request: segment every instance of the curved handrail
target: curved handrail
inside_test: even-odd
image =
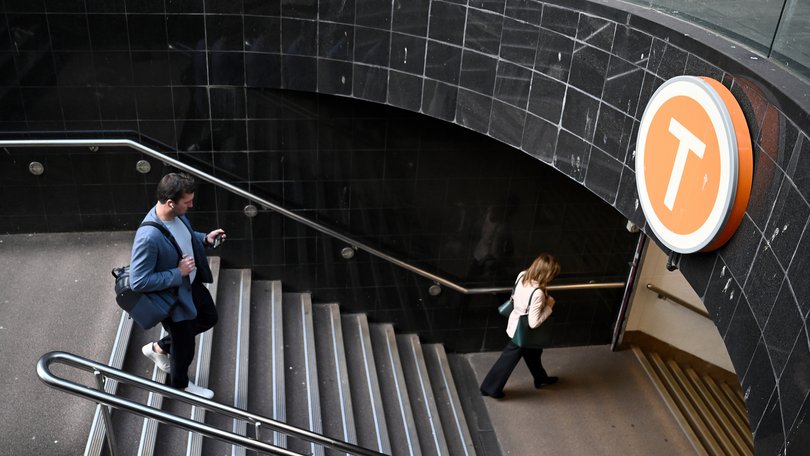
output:
[[[377,249],[304,217],[278,205],[186,164],[132,140],[126,139],[22,139],[18,140],[0,140],[0,147],[46,147],[51,146],[86,147],[97,146],[120,147],[130,147],[159,160],[173,167],[193,175],[198,178],[223,188],[248,200],[305,225],[317,231],[340,240],[357,249],[361,250],[463,294],[487,294],[511,291],[513,286],[481,288],[467,288],[406,262],[391,256]],[[551,285],[547,288],[551,291],[589,289],[624,288],[624,282],[608,282],[606,283],[591,283],[556,285]]]
[[[41,381],[50,387],[108,406],[125,410],[149,418],[255,451],[276,455],[293,456],[301,456],[300,454],[254,439],[217,428],[109,393],[101,389],[97,390],[55,375],[50,371],[50,365],[54,363],[65,365],[93,373],[97,372],[108,378],[122,382],[227,416],[284,433],[330,448],[351,454],[370,456],[385,456],[378,452],[277,421],[179,390],[67,352],[54,351],[42,355],[37,364],[37,373]]]

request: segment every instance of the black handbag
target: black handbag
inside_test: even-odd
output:
[[[143,293],[132,290],[130,284],[129,264],[121,267],[113,268],[111,272],[115,280],[114,286],[117,304],[143,329],[150,329],[170,315],[178,303],[177,294],[177,288],[173,288],[173,296],[171,304],[156,293]],[[178,261],[182,255],[182,251],[171,233],[163,226],[155,222],[147,221],[142,223],[139,227],[152,226],[159,229],[172,243],[178,254]]]

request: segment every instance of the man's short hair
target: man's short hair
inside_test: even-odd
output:
[[[159,183],[156,190],[156,195],[159,202],[164,204],[169,200],[177,201],[186,194],[195,193],[197,185],[193,177],[184,173],[171,173],[164,176]]]

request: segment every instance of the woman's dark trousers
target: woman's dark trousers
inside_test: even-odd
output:
[[[542,365],[541,358],[542,352],[542,348],[522,348],[517,346],[510,339],[499,358],[493,366],[483,381],[480,388],[482,392],[494,397],[498,397],[502,395],[503,389],[509,377],[521,358],[524,360],[528,368],[534,379],[535,384],[538,384],[547,378],[547,374]]]

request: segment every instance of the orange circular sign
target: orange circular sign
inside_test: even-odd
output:
[[[652,230],[665,245],[674,251],[682,253],[716,249],[729,239],[740,223],[749,199],[753,166],[749,133],[741,110],[733,96],[723,85],[713,79],[688,76],[680,76],[667,81],[653,94],[641,119],[635,160],[639,201]]]

